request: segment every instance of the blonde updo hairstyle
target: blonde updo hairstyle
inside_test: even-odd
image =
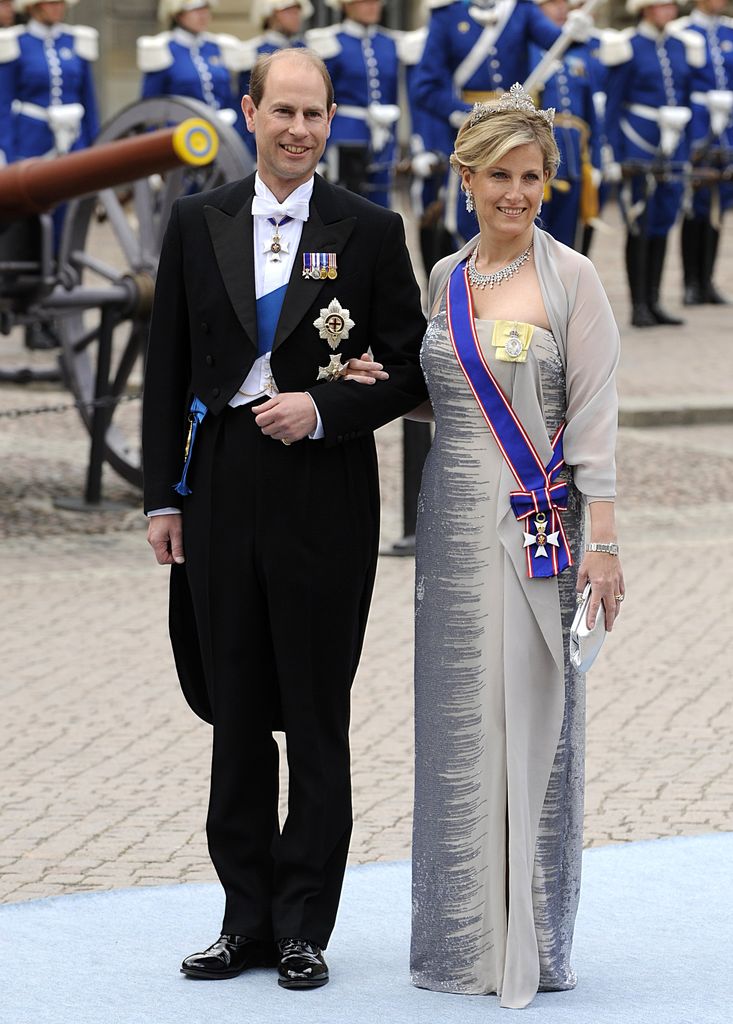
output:
[[[472,124],[474,115],[470,115],[459,130],[450,163],[454,171],[460,175],[464,168],[473,173],[495,165],[510,151],[519,146],[536,143],[542,152],[543,166],[548,175],[547,183],[556,176],[560,162],[560,156],[551,125],[542,117],[537,114],[520,110],[500,110],[490,114]]]

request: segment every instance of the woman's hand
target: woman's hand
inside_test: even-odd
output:
[[[591,599],[586,623],[591,630],[594,626],[602,603],[605,610],[606,629],[611,632],[625,594],[625,586],[619,557],[603,552],[586,552],[579,568],[577,586],[577,591],[581,594],[587,582],[591,582]]]
[[[389,373],[383,369],[383,365],[372,360],[369,352],[363,354],[359,359],[351,358],[347,361],[341,375],[342,380],[354,380],[362,384],[372,385],[378,381],[389,379]]]

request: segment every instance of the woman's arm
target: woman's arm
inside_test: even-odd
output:
[[[601,603],[605,609],[606,629],[610,631],[619,612],[625,592],[624,578],[619,556],[605,552],[593,551],[586,551],[579,567],[577,587],[578,592],[582,592],[587,582],[591,583],[592,592],[588,616],[588,625],[591,629],[595,622]],[[617,544],[614,502],[607,500],[596,500],[589,503],[590,521],[590,543],[595,544]]]

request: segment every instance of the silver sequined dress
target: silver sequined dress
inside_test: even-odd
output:
[[[435,439],[426,464],[419,504],[416,568],[416,770],[413,857],[412,981],[419,987],[458,993],[500,993],[503,1006],[525,1007],[538,990],[567,990],[576,984],[569,960],[580,885],[583,813],[584,679],[568,662],[567,637],[575,609],[575,567],[553,580],[523,578],[497,530],[497,509],[507,502],[504,463],[452,351],[444,308],[429,323],[421,357],[436,419]],[[492,321],[476,321],[479,337],[493,373],[532,436],[546,430],[545,445],[565,415],[565,372],[552,333],[535,327],[526,364],[500,362],[491,346]],[[568,510],[562,517],[576,564],[582,543],[582,498],[572,485]],[[535,608],[562,620],[564,667],[552,661]],[[522,547],[522,529],[511,516],[504,519],[510,543]]]

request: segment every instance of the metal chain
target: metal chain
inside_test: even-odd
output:
[[[97,407],[107,407],[138,400],[142,398],[142,392],[130,395],[118,396],[103,396],[99,398],[87,401],[77,401],[69,403],[42,406],[31,408],[19,408],[7,410],[0,410],[0,419],[8,418],[15,419],[27,416],[61,413],[74,409],[91,409]]]

